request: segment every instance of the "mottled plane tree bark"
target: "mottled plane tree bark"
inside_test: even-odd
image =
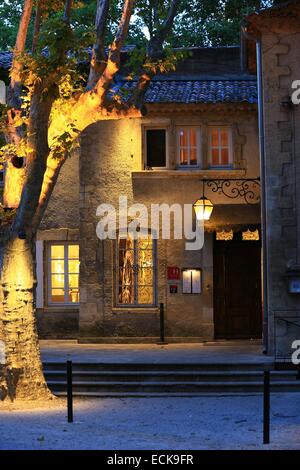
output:
[[[40,356],[35,315],[35,293],[36,289],[35,248],[36,234],[63,165],[80,134],[87,126],[100,120],[109,120],[141,116],[144,109],[143,103],[146,90],[156,70],[156,61],[163,61],[163,45],[172,28],[173,22],[181,0],[169,0],[165,18],[153,31],[143,61],[137,68],[139,75],[135,81],[136,85],[130,99],[116,100],[109,91],[120,68],[122,48],[125,42],[134,7],[134,0],[124,0],[122,13],[113,42],[107,46],[105,40],[110,0],[98,0],[96,9],[95,38],[87,83],[82,91],[74,90],[68,95],[64,91],[71,45],[74,40],[71,23],[73,0],[64,1],[25,0],[14,51],[4,128],[7,144],[3,150],[6,160],[6,172],[4,194],[4,217],[0,226],[0,271],[1,275],[0,292],[1,301],[0,320],[0,337],[5,343],[5,363],[0,381],[0,395],[3,400],[44,400],[52,397],[44,378]],[[40,53],[41,66],[36,58],[43,21],[43,13],[46,8],[51,10],[51,5],[61,12],[59,29],[52,37],[58,37],[55,47],[55,56]],[[33,41],[31,54],[24,53],[29,21],[35,15]],[[154,4],[161,0],[153,0]]]

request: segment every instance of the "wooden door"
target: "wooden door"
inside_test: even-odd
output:
[[[239,238],[232,241],[215,241],[214,248],[214,309],[215,335],[216,339],[225,339],[260,338],[262,335],[262,312],[261,289],[261,250],[260,243],[255,241],[243,241]]]

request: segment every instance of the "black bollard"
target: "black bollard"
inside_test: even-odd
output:
[[[67,404],[68,418],[68,422],[71,423],[73,422],[73,387],[72,366],[72,361],[67,361]]]
[[[162,303],[160,303],[160,342],[163,343],[164,343],[165,339],[164,322],[164,304]]]
[[[263,412],[264,416],[263,421],[264,421],[263,426],[263,443],[265,444],[269,444],[270,442],[270,371],[264,371],[264,408]]]

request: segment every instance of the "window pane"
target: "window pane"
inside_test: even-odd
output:
[[[152,242],[152,238],[150,235],[146,238],[142,238],[138,239],[137,243],[138,245],[138,250],[152,250],[153,243]]]
[[[51,258],[54,259],[64,259],[64,245],[51,245]]]
[[[225,147],[228,146],[228,129],[222,129],[221,132],[221,146]]]
[[[219,149],[212,149],[212,165],[215,166],[219,165]]]
[[[118,269],[119,275],[119,283],[118,300],[120,304],[134,304],[134,261],[133,240],[129,238],[127,239],[119,239],[119,265]]]
[[[146,130],[146,141],[147,154],[146,163],[147,167],[166,167],[166,131],[163,129],[156,129],[154,130]]]
[[[186,149],[180,149],[180,164],[183,165],[187,165],[188,163],[188,150]]]
[[[142,284],[144,285],[151,284],[152,286],[153,278],[153,269],[152,271],[153,261],[152,250],[139,250],[138,255],[138,284]]]
[[[52,260],[51,263],[51,273],[54,274],[63,274],[64,272],[64,260]]]
[[[69,291],[68,300],[69,302],[74,303],[79,303],[79,290],[77,289],[70,289]]]
[[[65,302],[64,293],[64,289],[52,289],[51,292],[51,302],[55,303],[56,302],[64,303]]]
[[[64,275],[60,274],[55,274],[51,276],[51,284],[52,288],[64,288],[64,283],[65,279]]]
[[[197,145],[197,133],[195,128],[191,128],[190,131],[190,147],[196,147]]]
[[[218,147],[219,145],[219,134],[218,129],[212,129],[211,132],[211,142],[213,147]]]
[[[188,145],[187,131],[186,129],[182,129],[181,131],[180,129],[180,147],[187,147]]]
[[[79,275],[77,274],[70,274],[69,277],[69,288],[78,288],[79,284]]]
[[[68,263],[68,271],[70,274],[75,273],[79,273],[79,268],[80,264],[79,260],[69,260]]]
[[[69,245],[68,248],[68,258],[79,258],[79,245]]]
[[[141,304],[153,304],[153,287],[151,286],[139,286],[138,291],[138,303]]]
[[[126,284],[125,280],[119,287],[119,303],[125,305],[134,303],[134,291],[133,280],[131,277]]]
[[[221,152],[221,164],[224,165],[228,165],[229,163],[229,154],[228,149],[222,149]]]
[[[190,165],[197,165],[198,161],[197,163],[197,149],[195,148],[191,148],[190,151]]]

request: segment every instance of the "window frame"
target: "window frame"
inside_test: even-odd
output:
[[[68,294],[69,284],[69,270],[68,265],[69,257],[65,255],[68,254],[68,246],[78,246],[80,250],[79,242],[65,241],[51,241],[47,243],[46,258],[46,262],[47,284],[46,282],[47,289],[47,293],[46,297],[47,301],[47,305],[51,307],[66,306],[71,307],[75,307],[79,306],[80,302],[80,296],[79,298],[79,302],[71,302],[66,300]],[[52,283],[51,278],[52,274],[51,265],[52,258],[51,257],[51,246],[64,246],[64,276],[65,280],[64,285],[64,302],[54,302],[51,300],[52,294]],[[80,271],[78,274],[78,293],[80,293]],[[78,259],[80,264],[80,251],[79,252],[79,257]],[[73,257],[69,259],[74,259]]]
[[[152,289],[153,287],[153,302],[150,304],[142,304],[137,302],[138,296],[138,269],[134,269],[134,303],[129,304],[123,304],[119,302],[119,241],[120,237],[118,235],[114,243],[114,256],[113,260],[114,264],[114,304],[116,308],[125,309],[136,309],[153,308],[157,307],[158,303],[157,296],[157,239],[152,236],[152,258],[153,280]],[[138,239],[134,239],[134,266],[137,266],[138,253],[138,249],[136,247]]]
[[[182,169],[197,169],[202,168],[203,164],[202,140],[202,126],[195,124],[188,125],[187,123],[183,125],[176,125],[176,144],[177,164],[177,168]],[[180,149],[181,151],[180,142],[180,131],[186,129],[190,129],[195,127],[196,131],[197,144],[196,148],[197,152],[197,165],[191,165],[189,162],[186,166],[180,163]],[[188,159],[190,163],[190,153],[189,136],[188,138],[188,147],[187,145],[188,153]]]
[[[151,170],[148,170],[149,171],[154,170],[152,171],[167,170],[169,169],[169,146],[170,140],[169,131],[169,127],[164,125],[160,125],[156,124],[158,125],[143,125],[142,128],[142,139],[143,153],[142,151],[143,157],[143,167],[146,171],[148,168],[147,163],[147,131],[150,130],[164,130],[165,132],[165,155],[166,157],[165,162],[166,160],[165,166],[155,167],[151,167]]]
[[[233,152],[233,130],[231,126],[227,125],[210,125],[208,129],[208,162],[209,168],[216,169],[229,169],[233,168],[234,161]],[[224,130],[228,130],[228,160],[228,164],[224,165],[225,164],[212,165],[212,152],[213,148],[219,148],[219,163],[220,159],[222,148],[227,148],[220,145],[220,130]],[[218,129],[219,137],[219,147],[212,147],[212,131]]]

